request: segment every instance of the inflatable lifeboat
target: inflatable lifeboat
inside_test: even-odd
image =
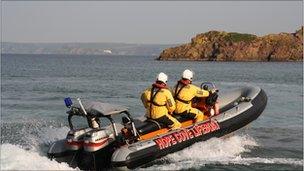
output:
[[[134,169],[156,159],[166,155],[180,150],[197,142],[207,140],[213,137],[221,137],[237,130],[245,126],[259,117],[265,108],[267,103],[267,97],[264,91],[258,87],[245,87],[223,94],[219,94],[217,101],[219,105],[219,114],[212,116],[201,122],[195,123],[191,120],[179,117],[175,117],[182,123],[182,129],[170,130],[163,125],[152,120],[142,120],[133,118],[126,107],[122,106],[98,102],[92,102],[82,103],[78,98],[78,104],[74,105],[69,97],[65,99],[66,105],[69,109],[68,114],[68,118],[70,129],[66,138],[55,142],[50,147],[48,153],[49,158],[67,162],[70,166],[85,169],[99,170],[112,167]],[[75,129],[71,120],[74,115],[82,116],[87,119],[89,126],[84,128]],[[108,121],[108,126],[99,126],[104,125],[105,121],[99,122],[102,118]],[[98,127],[92,125],[92,120],[98,123]]]

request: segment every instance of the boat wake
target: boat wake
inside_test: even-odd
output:
[[[0,146],[1,150],[1,164],[0,166],[1,170],[76,170],[70,167],[69,167],[67,163],[58,163],[57,161],[47,158],[46,153],[49,145],[56,140],[61,139],[65,137],[67,131],[69,130],[68,127],[62,127],[56,128],[51,126],[47,127],[39,127],[34,125],[36,124],[31,124],[30,130],[25,131],[25,126],[21,129],[24,136],[24,142],[20,144],[14,144],[7,142],[5,142]],[[35,134],[29,134],[28,132],[31,132]]]
[[[227,165],[231,164],[248,165],[256,163],[273,164],[278,164],[299,165],[303,165],[303,160],[292,158],[271,158],[249,157],[243,157],[242,154],[249,152],[255,147],[258,146],[257,142],[251,137],[247,135],[235,135],[224,139],[218,138],[213,138],[207,141],[203,142],[199,142],[181,151],[168,155],[164,158],[160,159],[145,169],[152,170],[175,170],[191,168],[199,168],[211,164]]]
[[[67,163],[59,163],[54,160],[52,160],[52,161],[45,156],[41,156],[38,151],[33,150],[35,149],[27,150],[25,149],[20,146],[16,145],[8,144],[2,144],[1,147],[1,170],[74,170],[73,168],[69,167]]]
[[[221,138],[213,138],[204,142],[199,142],[181,151],[170,154],[149,164],[149,167],[139,169],[158,170],[172,170],[192,168],[199,168],[209,164],[218,164],[223,165],[234,164],[249,165],[255,163],[276,164],[280,164],[297,165],[295,166],[303,165],[303,160],[291,158],[271,158],[249,157],[242,156],[247,152],[249,152],[259,144],[251,137],[247,135],[234,135],[225,139]],[[15,145],[8,143],[1,144],[1,163],[0,168],[3,170],[75,170],[64,163],[60,163],[54,160],[51,160],[46,157],[46,151],[47,147],[43,149],[36,144],[41,143],[46,146],[59,139],[63,138],[68,129],[67,127],[62,127],[58,128],[52,127],[44,127],[38,132],[36,143],[32,144],[31,147],[20,145]]]

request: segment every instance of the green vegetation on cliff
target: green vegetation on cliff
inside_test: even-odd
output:
[[[256,35],[248,34],[244,34],[233,32],[229,33],[223,38],[227,41],[236,42],[244,41],[245,42],[250,42],[256,39],[257,37]]]

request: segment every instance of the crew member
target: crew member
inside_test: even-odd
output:
[[[187,69],[182,73],[182,79],[177,82],[177,84],[174,89],[174,96],[176,104],[175,115],[180,115],[183,117],[191,119],[195,119],[195,122],[199,122],[204,120],[208,116],[205,116],[203,112],[196,108],[192,108],[192,99],[195,97],[207,97],[209,96],[209,92],[205,90],[203,90],[196,86],[192,84],[193,77],[193,73],[191,70]]]
[[[164,124],[168,127],[172,129],[177,129],[181,127],[181,123],[173,117],[171,115],[175,109],[176,105],[173,97],[170,91],[167,87],[167,81],[168,77],[164,72],[163,74],[162,72],[158,74],[156,81],[152,86],[144,91],[141,96],[141,99],[146,109],[146,116],[148,119],[152,119],[160,123]]]
[[[205,97],[195,98],[192,102],[192,107],[196,108],[203,112],[203,113],[209,117],[220,114],[219,113],[219,103],[217,99],[218,99],[218,93],[217,95],[218,90],[212,89],[210,90],[208,86],[206,85],[204,85],[203,89],[210,92],[208,93],[211,94],[207,97]]]

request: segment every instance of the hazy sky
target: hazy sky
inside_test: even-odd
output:
[[[99,1],[83,2],[85,1],[45,2],[26,2],[22,1],[18,2],[6,1],[2,3],[2,41],[17,42],[114,42],[137,43],[178,43],[189,42],[191,37],[195,36],[195,34],[213,30],[220,30],[238,32],[251,33],[261,35],[270,33],[287,32],[293,32],[301,26],[303,22],[303,1],[269,1],[265,2],[261,1],[230,1],[226,2],[196,1],[189,2],[183,1],[178,1],[164,2],[158,1],[150,2],[146,1],[142,2],[137,1],[129,2],[116,1],[112,2]]]

